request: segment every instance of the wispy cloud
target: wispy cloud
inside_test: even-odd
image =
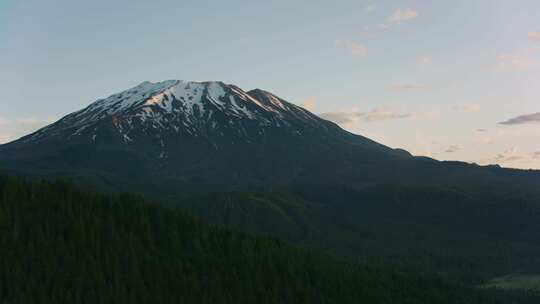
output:
[[[356,122],[365,115],[365,113],[352,110],[354,111],[343,111],[327,112],[319,114],[320,117],[327,120],[334,122],[340,125],[345,126],[353,123]]]
[[[348,49],[351,53],[352,54],[358,56],[366,56],[368,53],[368,48],[363,45],[359,43],[349,40],[335,40],[335,45],[340,48]]]
[[[398,10],[394,11],[392,15],[387,18],[387,22],[390,23],[398,23],[400,22],[412,20],[417,18],[419,14],[418,13],[417,11],[410,9],[396,9]]]
[[[531,50],[527,50],[523,52],[503,53],[498,54],[496,58],[496,68],[505,70],[514,69],[525,69],[533,67],[538,64],[538,60],[534,58],[531,54]]]
[[[517,153],[519,152],[516,146],[511,148],[506,150],[502,153],[498,154],[494,159],[495,162],[500,163],[513,162],[525,159],[526,158],[524,155]]]
[[[399,119],[409,118],[415,115],[413,112],[404,112],[396,108],[388,106],[381,106],[383,107],[378,107],[367,113],[364,117],[364,121],[369,122],[386,120]]]
[[[398,108],[390,106],[381,106],[373,109],[373,110],[365,112],[359,111],[355,109],[330,112],[326,112],[318,115],[323,118],[345,126],[359,122],[363,122],[367,123],[392,120],[422,118],[433,119],[440,117],[440,113],[436,111],[415,112],[403,111]]]
[[[461,145],[451,145],[444,151],[447,153],[454,153],[459,151],[463,148],[462,147]]]
[[[504,125],[517,125],[533,123],[540,123],[540,111],[539,113],[527,114],[515,117],[505,121],[499,123],[499,124]]]
[[[530,40],[539,41],[540,41],[540,30],[538,31],[531,31],[528,33],[528,37]]]
[[[486,163],[495,163],[512,167],[523,168],[529,168],[534,167],[534,164],[540,160],[540,151],[532,152],[525,152],[521,151],[516,147],[512,147],[502,152],[496,155],[496,156],[481,162]]]
[[[366,34],[376,32],[380,32],[385,31],[389,29],[394,25],[416,19],[420,15],[417,11],[410,9],[397,9],[389,16],[379,24],[375,24],[364,26],[363,34]],[[375,10],[375,6],[370,5],[365,8],[369,13],[369,9]]]
[[[525,157],[520,155],[510,155],[512,156],[499,155],[495,160],[498,162],[512,162],[521,160],[525,159]]]

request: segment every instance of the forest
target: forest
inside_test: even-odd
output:
[[[0,177],[0,287],[0,304],[35,303],[292,303],[501,303],[510,295],[469,288],[437,278],[420,276],[375,263],[349,263],[313,251],[292,246],[273,238],[236,232],[220,226],[204,224],[185,212],[145,202],[141,197],[129,194],[105,195],[81,190],[66,181],[27,181],[20,178]],[[521,303],[526,303],[527,295],[520,295]]]

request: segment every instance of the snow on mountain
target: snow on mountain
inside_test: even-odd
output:
[[[405,152],[397,151],[359,135],[352,134],[296,105],[292,104],[267,91],[259,89],[245,91],[238,87],[220,82],[199,82],[171,80],[156,83],[144,82],[132,88],[96,101],[87,106],[34,133],[0,147],[0,165],[8,169],[82,177],[116,188],[128,183],[151,191],[179,187],[189,192],[233,186],[284,184],[307,180],[326,183],[354,180],[361,184],[374,178],[388,176],[394,167],[390,166],[398,159],[411,157]],[[378,168],[387,166],[388,170],[381,173]]]
[[[161,137],[158,131],[171,131],[192,136],[207,136],[211,133],[224,136],[226,129],[244,135],[252,132],[246,127],[270,128],[268,127],[289,128],[290,133],[301,134],[301,129],[307,125],[315,128],[321,120],[307,110],[289,103],[270,93],[259,89],[246,92],[236,86],[215,81],[209,82],[199,82],[175,80],[153,83],[147,81],[127,90],[96,101],[83,110],[70,114],[59,121],[23,139],[24,142],[38,141],[51,136],[61,136],[70,139],[85,135],[93,141],[99,138],[99,130],[104,122],[111,121],[119,135],[125,143],[133,142],[141,132]],[[265,130],[257,130],[260,135]]]

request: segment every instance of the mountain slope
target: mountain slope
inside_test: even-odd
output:
[[[315,169],[328,163],[346,163],[357,157],[372,164],[410,157],[407,153],[385,147],[366,138],[349,133],[331,123],[264,90],[243,91],[237,87],[219,82],[204,82],[166,81],[158,83],[145,82],[133,88],[93,103],[85,109],[69,115],[55,123],[19,140],[0,147],[0,161],[5,167],[23,170],[69,174],[115,175],[112,179],[128,179],[136,189],[157,187],[169,181],[177,187],[188,191],[274,184],[290,184],[303,178],[305,174],[324,179],[325,173]]]

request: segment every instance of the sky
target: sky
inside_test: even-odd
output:
[[[50,123],[99,99],[134,86],[146,80],[159,81],[170,79],[195,80],[218,80],[237,85],[245,90],[256,88],[264,89],[337,123],[349,131],[369,137],[391,147],[408,149],[411,153],[443,160],[455,160],[520,168],[540,168],[540,0],[479,0],[429,1],[425,0],[245,1],[102,0],[84,1],[62,0],[0,0],[0,143],[8,142]]]

